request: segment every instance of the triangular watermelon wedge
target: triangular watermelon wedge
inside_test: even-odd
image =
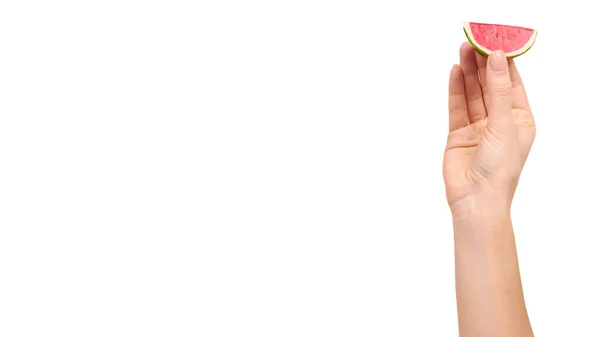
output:
[[[492,51],[498,50],[502,50],[508,58],[513,58],[521,55],[528,51],[533,45],[537,36],[537,30],[529,28],[514,26],[494,24],[490,24],[471,22],[465,22],[463,25],[464,31],[469,41],[478,52],[485,56],[490,55]]]

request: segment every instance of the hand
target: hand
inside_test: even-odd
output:
[[[501,51],[497,51],[487,58],[476,52],[469,43],[465,42],[460,49],[460,66],[456,65],[452,68],[449,85],[449,133],[444,156],[443,171],[448,204],[453,208],[467,199],[485,200],[485,202],[509,209],[523,168],[535,138],[535,123],[521,78],[512,59],[507,59]]]

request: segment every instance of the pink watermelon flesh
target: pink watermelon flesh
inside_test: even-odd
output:
[[[513,26],[484,24],[480,23],[470,23],[470,28],[474,39],[476,43],[490,50],[502,50],[506,53],[513,52],[523,47],[530,39],[534,33],[534,29]]]

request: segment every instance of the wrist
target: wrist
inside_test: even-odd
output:
[[[465,197],[450,204],[450,207],[454,223],[458,224],[466,222],[471,222],[475,221],[479,223],[487,223],[510,220],[511,210],[511,200],[504,198],[497,194],[479,194],[477,195],[470,195]]]

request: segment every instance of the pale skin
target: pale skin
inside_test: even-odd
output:
[[[444,156],[443,171],[447,199],[453,218],[455,253],[456,291],[460,337],[534,337],[525,304],[511,217],[511,204],[524,166],[535,138],[535,123],[524,86],[514,61],[506,58],[501,51],[495,51],[487,58],[476,52],[466,41],[460,48],[460,64],[453,67],[450,75],[448,108],[449,112],[449,133]]]

